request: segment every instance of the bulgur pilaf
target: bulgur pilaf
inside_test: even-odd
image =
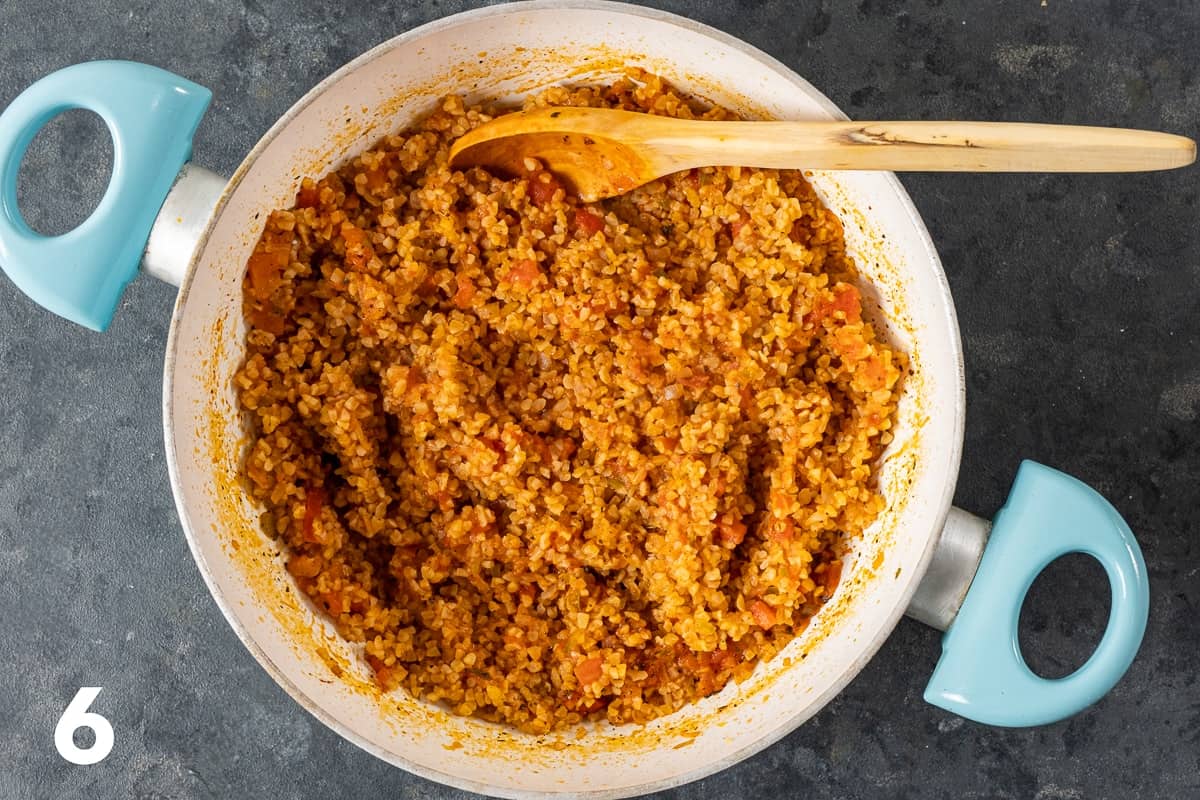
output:
[[[872,473],[889,438],[905,358],[863,320],[856,272],[835,215],[825,208],[799,172],[714,167],[677,174],[602,203],[581,204],[535,161],[516,179],[446,167],[450,143],[491,116],[449,96],[433,114],[316,182],[305,178],[293,209],[273,212],[248,264],[244,298],[248,351],[235,383],[254,428],[244,472],[268,530],[286,548],[288,572],[348,640],[361,643],[380,685],[538,734],[593,717],[617,723],[648,721],[741,679],[800,632],[835,588],[845,547],[884,507]],[[607,87],[553,88],[527,104],[607,106],[682,117],[727,118],[722,109],[697,110],[656,76],[638,73]]]

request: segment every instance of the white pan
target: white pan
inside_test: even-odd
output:
[[[887,510],[853,547],[841,585],[805,633],[743,683],[644,727],[596,725],[539,738],[452,714],[398,692],[381,698],[355,648],[345,644],[294,587],[236,476],[246,437],[230,380],[244,352],[240,289],[244,266],[270,209],[292,204],[302,175],[318,176],[430,110],[440,96],[458,91],[476,99],[522,95],[556,82],[605,82],[634,64],[664,76],[680,88],[753,117],[796,119],[844,118],[832,103],[787,67],[748,45],[690,20],[639,7],[599,2],[532,2],[482,9],[436,21],[381,44],[322,81],[273,126],[228,181],[189,163],[191,137],[211,96],[203,87],[155,68],[123,62],[96,62],[63,69],[31,86],[0,115],[0,265],[37,303],[99,331],[108,324],[122,289],[139,268],[181,287],[169,335],[163,389],[167,460],[178,511],[198,567],[225,616],[257,660],[296,701],[347,739],[382,759],[432,780],[479,792],[522,798],[564,793],[602,797],[628,796],[677,785],[720,770],[768,746],[812,716],[858,673],[906,612],[949,631],[925,699],[974,720],[1000,725],[1034,725],[1061,719],[1097,701],[1126,671],[1141,641],[1149,603],[1145,567],[1135,541],[1118,514],[1092,490],[1058,472],[1026,461],[1005,507],[992,524],[950,507],[965,426],[963,364],[952,300],[934,247],[908,196],[891,173],[815,173],[811,182],[842,220],[852,254],[874,291],[874,318],[911,357],[895,436],[880,471]],[[94,215],[69,234],[48,239],[31,232],[16,207],[16,173],[30,139],[54,115],[79,106],[103,116],[114,139],[113,179]],[[1111,578],[1112,602],[1108,629],[1091,660],[1068,678],[1051,681],[1035,677],[1020,658],[1016,622],[1025,592],[1040,570],[1061,553],[1090,552]]]

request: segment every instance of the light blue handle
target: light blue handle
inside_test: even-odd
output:
[[[209,90],[166,71],[134,62],[98,61],[68,67],[43,78],[21,93],[0,116],[0,267],[31,299],[61,316],[100,332],[110,323],[123,289],[136,273],[154,221],[180,169],[190,156],[193,135],[212,97]],[[93,111],[105,121],[112,137],[114,156],[111,180],[101,201],[90,217],[70,232],[54,237],[42,236],[31,229],[20,214],[17,202],[17,173],[26,150],[38,131],[58,114],[77,107]]]
[[[943,639],[943,654],[923,695],[928,702],[978,722],[1013,727],[1049,724],[1081,711],[1104,696],[1129,668],[1140,646],[1148,617],[1149,589],[1144,560],[1130,529],[1112,506],[1094,490],[1070,476],[1028,460],[1021,465],[1007,503],[996,516],[978,571],[956,618]],[[1021,655],[1018,634],[1019,615],[1026,594],[1038,574],[1055,558],[1076,551],[1096,557],[1108,575],[1112,597],[1107,629],[1094,654],[1075,673],[1061,679],[1044,679],[1031,672]]]

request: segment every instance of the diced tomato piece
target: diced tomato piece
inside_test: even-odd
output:
[[[750,611],[756,622],[759,626],[765,630],[769,629],[776,624],[776,613],[774,609],[761,599],[757,599],[751,604]]]
[[[347,610],[345,599],[341,592],[335,591],[320,594],[320,600],[322,604],[331,615],[336,616],[340,615]]]
[[[592,656],[576,664],[574,671],[576,677],[580,684],[586,686],[594,683],[600,679],[602,675],[602,661],[600,656]]]
[[[252,308],[247,314],[247,318],[253,327],[270,333],[278,337],[285,331],[285,317],[271,309],[263,308]]]
[[[834,288],[834,298],[831,308],[832,312],[842,312],[848,322],[858,322],[861,318],[861,297],[857,288],[853,284],[839,283]]]
[[[820,583],[824,590],[824,597],[828,598],[832,596],[841,578],[843,567],[843,562],[839,560],[827,563],[820,577]]]
[[[366,186],[369,192],[376,195],[380,194],[388,185],[388,176],[385,168],[376,168],[366,172]]]
[[[492,437],[481,437],[480,441],[498,455],[498,464],[503,465],[507,459],[507,450],[502,440]]]
[[[452,300],[453,304],[460,309],[466,309],[471,307],[477,292],[476,288],[470,278],[461,275],[456,277],[457,290]]]
[[[597,712],[607,707],[611,702],[613,698],[611,697],[601,697],[586,706],[580,708],[580,713],[589,714]]]
[[[591,236],[603,230],[605,225],[603,217],[587,209],[580,208],[575,211],[574,220],[577,227],[586,236]]]
[[[306,542],[318,542],[314,535],[314,524],[324,506],[326,495],[324,488],[320,487],[309,487],[306,492],[305,499],[305,512],[303,526],[303,537]]]
[[[733,652],[728,649],[720,649],[712,653],[711,662],[712,669],[716,672],[721,672],[734,667],[738,664],[739,659]]]
[[[868,391],[875,391],[886,387],[886,369],[882,355],[877,353],[862,361],[856,371],[856,375],[861,376],[864,388]]]
[[[536,455],[540,462],[546,465],[552,464],[552,453],[548,441],[540,435],[535,433],[527,433],[522,435],[521,440],[522,447],[529,453]]]
[[[295,208],[314,208],[319,205],[320,197],[319,190],[315,182],[308,178],[305,178],[297,194]]]
[[[805,324],[819,325],[826,319],[831,317],[837,312],[842,312],[845,321],[854,323],[861,321],[861,297],[857,288],[851,284],[839,283],[833,287],[833,300],[819,300],[810,313],[804,317]]]
[[[367,653],[365,660],[374,672],[377,680],[382,687],[386,689],[394,688],[397,682],[394,668],[387,666],[384,661]]]
[[[444,512],[451,510],[453,507],[453,499],[452,495],[444,490],[439,489],[430,495],[440,510]]]
[[[543,276],[536,262],[531,259],[523,259],[516,262],[507,273],[506,280],[515,286],[525,289],[530,288]]]
[[[347,221],[341,224],[340,232],[346,244],[346,252],[345,261],[348,268],[355,270],[363,270],[374,255],[367,233]]]
[[[844,364],[852,362],[857,362],[865,358],[869,352],[869,347],[858,330],[854,328],[840,327],[834,332],[832,349],[840,356]]]
[[[528,191],[530,198],[536,206],[543,207],[552,200],[556,192],[563,188],[561,183],[551,172],[540,170],[530,174],[528,182]]]
[[[740,519],[730,521],[723,518],[719,523],[717,533],[719,543],[726,547],[733,548],[739,545],[744,539],[747,532],[747,525]]]
[[[360,248],[368,246],[369,242],[368,235],[366,232],[349,222],[343,222],[340,228],[340,232],[348,248]]]
[[[282,274],[289,261],[291,248],[290,241],[284,242],[283,237],[268,235],[256,245],[248,261],[248,275],[252,295],[259,300],[267,300],[282,281]]]
[[[428,273],[416,288],[415,292],[419,297],[428,298],[435,294],[438,290],[438,285],[436,277],[433,273]]]

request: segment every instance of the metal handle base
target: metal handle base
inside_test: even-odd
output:
[[[991,522],[952,506],[929,567],[906,611],[906,615],[941,631],[946,631],[955,619],[975,576],[986,546],[991,527]]]

